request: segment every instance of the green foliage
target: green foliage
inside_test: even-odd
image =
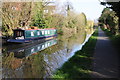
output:
[[[62,35],[63,34],[63,30],[61,28],[57,30],[57,33]]]
[[[87,24],[87,19],[85,14],[83,13],[82,12],[79,16],[81,26],[86,26]]]
[[[117,49],[117,50],[120,54],[120,48],[119,50],[120,46],[120,35],[117,35],[113,36],[111,40],[112,40],[113,44]]]
[[[72,12],[68,14],[70,15],[68,16],[67,17],[65,21],[65,26],[69,28],[73,28],[77,27],[77,29],[80,29],[86,26],[87,25],[87,21],[86,17],[84,13],[78,14],[76,14]]]
[[[47,25],[49,29],[50,28],[56,27],[57,28],[62,27],[62,26],[64,23],[64,16],[57,14],[52,14],[54,15],[47,14],[45,17],[45,21],[46,27]]]
[[[108,8],[105,8],[102,13],[101,18],[100,16],[99,21],[101,24],[105,24],[106,27],[107,25],[107,29],[109,29],[113,34],[117,34],[119,28],[118,25],[118,16],[117,18],[116,13]]]
[[[46,27],[45,20],[43,17],[43,11],[42,2],[39,2],[34,4],[35,5],[33,9],[33,12],[32,21],[33,19],[32,24],[34,26],[40,27],[38,28]]]
[[[3,2],[2,13],[2,29],[3,35],[11,36],[13,32],[12,30],[16,28],[17,27],[23,27],[27,25],[29,20],[32,18],[30,18],[31,10],[32,6],[30,2],[26,3],[24,2],[20,3],[22,2],[17,3],[19,2],[5,2],[4,4]]]
[[[95,23],[91,20],[88,20],[87,23],[87,28],[93,28],[94,24]]]
[[[75,21],[76,15],[74,12],[69,12],[69,14],[65,19],[64,26],[70,28],[74,28],[75,27],[76,19]]]
[[[120,19],[120,11],[119,7],[120,5],[119,0],[116,0],[116,2],[111,2],[111,0],[106,0],[106,2],[104,2],[108,5],[111,5],[113,7],[109,7],[118,14],[116,14]],[[119,19],[119,21],[120,21],[120,20]]]

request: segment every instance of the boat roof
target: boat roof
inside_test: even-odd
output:
[[[56,28],[45,28],[43,29],[25,29],[28,30],[51,30]]]
[[[52,30],[56,28],[45,28],[43,29],[13,29],[16,30]]]

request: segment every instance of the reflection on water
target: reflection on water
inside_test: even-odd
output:
[[[29,56],[33,54],[33,55],[36,54],[37,54],[37,52],[45,49],[56,44],[57,44],[57,39],[53,39],[48,41],[35,45],[35,46],[28,47],[30,46],[22,48],[15,50],[12,51],[16,54],[13,55],[18,58],[21,58]]]
[[[5,52],[3,56],[3,78],[48,78],[59,68],[70,58],[74,55],[76,51],[80,50],[82,47],[88,40],[90,36],[90,34],[87,34],[87,32],[83,30],[84,31],[79,31],[79,33],[74,34],[71,36],[60,36],[56,39],[53,39],[36,45],[22,48],[17,49],[9,51],[10,52]]]

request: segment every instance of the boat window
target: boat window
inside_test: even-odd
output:
[[[44,45],[42,45],[42,50],[44,47]]]
[[[48,34],[50,34],[50,31],[48,31]]]
[[[40,32],[38,30],[37,35],[40,35]]]
[[[44,31],[42,31],[42,35],[44,35]]]
[[[16,37],[20,37],[23,36],[23,32],[21,31],[16,31]]]
[[[31,36],[34,36],[34,32],[31,32]]]
[[[46,42],[45,47],[48,47]]]
[[[55,29],[54,32],[56,31]]]
[[[38,51],[40,48],[40,46],[38,46]]]
[[[47,31],[45,31],[45,34],[47,34]]]

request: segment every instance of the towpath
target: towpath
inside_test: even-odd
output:
[[[91,73],[92,78],[118,78],[119,76],[119,62],[118,53],[112,45],[112,44],[109,39],[101,29],[99,28],[98,36],[98,40],[96,44],[96,47],[95,52],[93,58],[93,68],[92,75]]]

